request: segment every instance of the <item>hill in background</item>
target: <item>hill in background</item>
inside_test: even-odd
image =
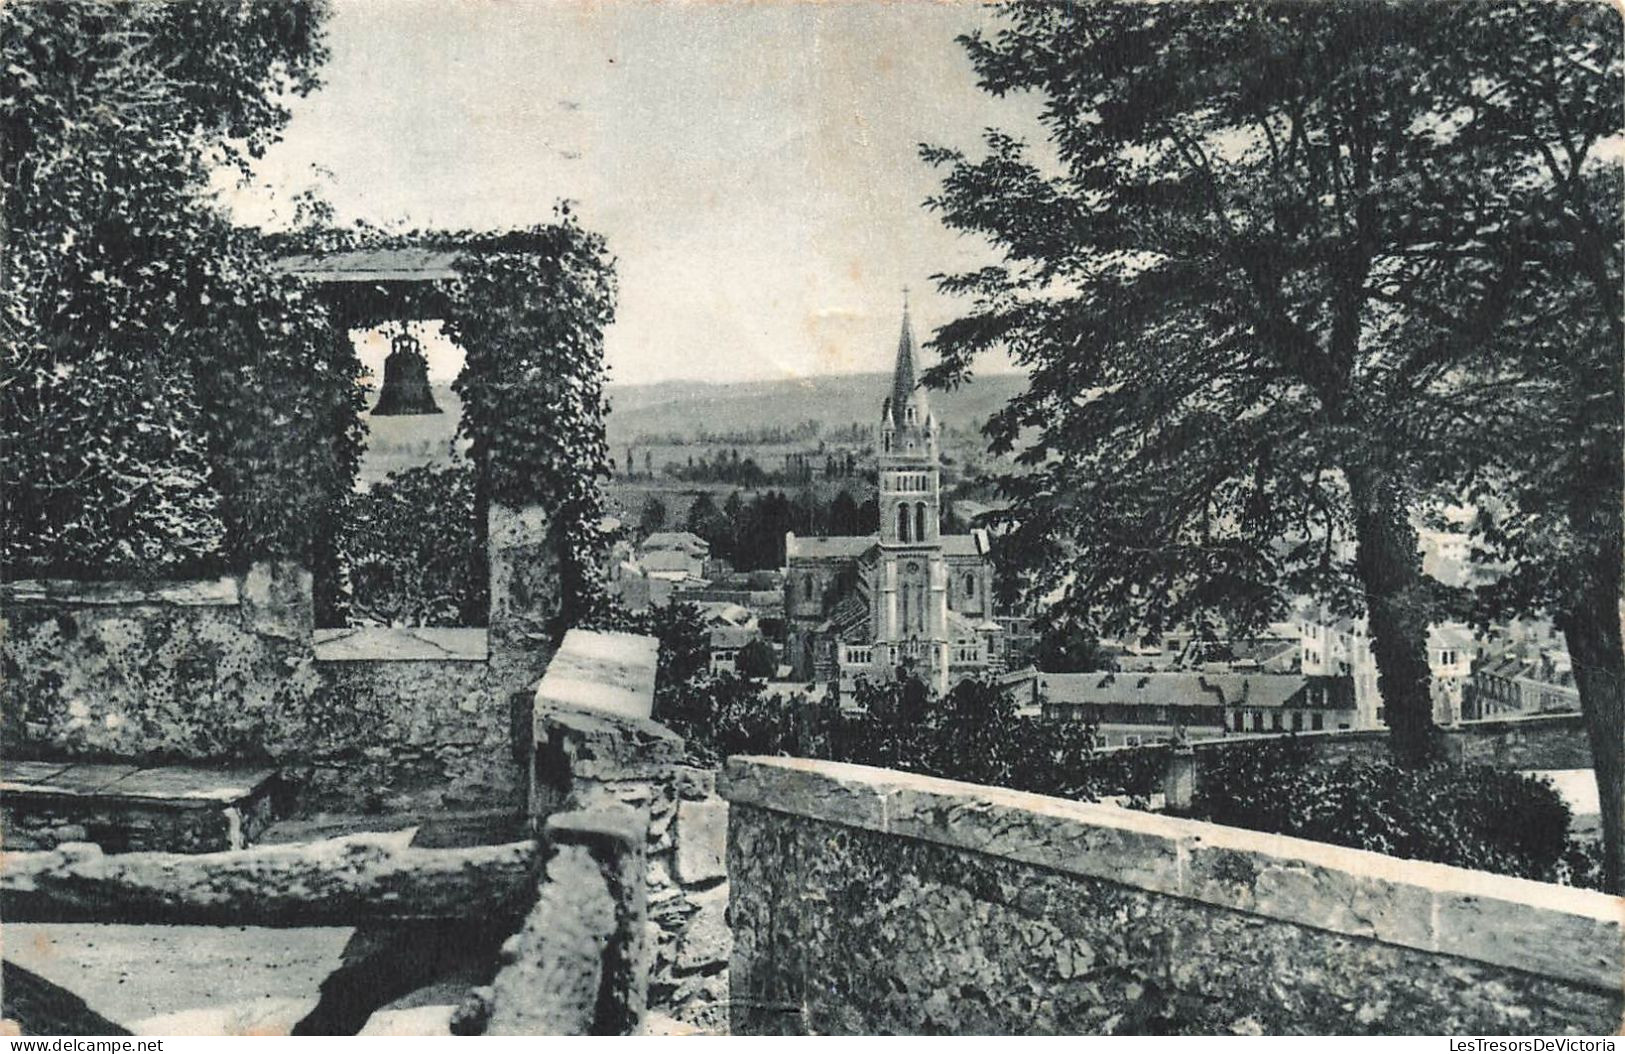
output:
[[[663,440],[674,435],[692,440],[703,434],[747,433],[775,426],[790,428],[811,420],[818,422],[824,435],[860,424],[865,442],[879,417],[881,403],[890,382],[890,374],[874,373],[791,380],[729,383],[669,382],[650,384],[611,384],[607,392],[612,406],[607,425],[612,456],[622,457],[628,445],[637,445],[639,461],[647,451],[657,467],[705,449],[703,445],[676,447]],[[467,445],[454,437],[462,405],[447,383],[431,388],[442,414],[374,418],[366,414],[370,432],[358,482],[364,488],[388,473],[416,465],[449,463],[453,449]],[[973,433],[1025,385],[1025,374],[1008,373],[985,375],[952,392],[930,392],[931,408],[945,427]],[[746,450],[768,468],[780,467],[787,452],[805,448],[805,443],[762,445]],[[367,395],[368,410],[376,400],[375,389]]]
[[[774,425],[789,427],[814,419],[827,432],[857,423],[867,429],[878,423],[881,404],[892,380],[888,373],[869,373],[768,381],[717,383],[683,381],[648,384],[610,384],[608,391],[611,407],[608,429],[612,450],[645,439],[747,431]],[[951,392],[932,391],[929,396],[932,409],[945,428],[979,431],[983,423],[1026,385],[1026,375],[1019,373],[986,374]]]

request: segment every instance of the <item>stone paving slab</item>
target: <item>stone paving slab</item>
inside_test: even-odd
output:
[[[5,933],[5,957],[84,998],[93,1009],[143,1035],[284,1034],[316,1004],[321,981],[340,965],[352,928],[279,928],[37,923],[7,923]]]
[[[0,791],[79,797],[95,795],[103,791],[108,785],[125,778],[139,771],[140,766],[124,764],[79,763],[73,764],[48,778],[25,784],[13,784],[8,772],[5,782],[0,782]]]
[[[68,767],[68,763],[27,761],[6,761],[0,768],[0,787],[16,784],[26,785],[40,782],[63,771]]]
[[[138,799],[192,806],[233,803],[252,796],[276,775],[274,769],[216,769],[175,766],[144,767],[126,764],[38,762],[6,762],[0,782],[0,792],[24,797],[49,796],[83,798],[94,797]]]
[[[119,797],[229,804],[251,796],[260,791],[276,774],[275,769],[255,769],[221,770],[175,767],[159,767],[139,770],[105,787],[103,793]]]

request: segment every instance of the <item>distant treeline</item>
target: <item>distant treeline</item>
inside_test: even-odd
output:
[[[714,432],[702,426],[684,432],[652,433],[639,433],[634,441],[637,446],[735,445],[740,446],[771,445],[803,442],[818,438],[824,426],[819,420],[808,419],[799,423],[787,426],[780,424],[768,425]]]
[[[767,490],[747,500],[738,492],[731,493],[720,507],[709,493],[697,494],[680,526],[709,542],[712,557],[729,560],[738,571],[782,568],[785,563],[785,536],[788,531],[804,536],[859,536],[877,533],[879,518],[877,501],[872,498],[860,503],[844,488],[828,501],[821,501],[811,490],[792,495],[780,490]],[[669,528],[666,505],[654,496],[644,505],[639,526],[644,534]],[[950,512],[944,512],[943,532],[952,533],[966,529]]]

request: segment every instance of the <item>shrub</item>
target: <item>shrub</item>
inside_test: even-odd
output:
[[[773,676],[777,668],[777,658],[773,648],[763,640],[752,640],[742,647],[737,656],[736,667],[740,676],[751,679],[767,679]]]
[[[459,461],[448,467],[421,466],[394,473],[352,501],[340,549],[349,575],[349,622],[418,626],[484,626],[488,607],[488,574],[478,521],[474,467]]]
[[[1204,761],[1192,815],[1213,822],[1369,850],[1403,858],[1431,861],[1545,881],[1591,882],[1585,849],[1568,838],[1570,811],[1555,789],[1544,780],[1482,766],[1439,763],[1420,769],[1403,768],[1388,760],[1350,760],[1332,764],[1317,759],[1308,743],[1291,741],[1218,752]]]

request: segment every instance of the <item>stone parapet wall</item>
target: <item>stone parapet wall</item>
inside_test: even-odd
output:
[[[310,572],[288,563],[258,563],[237,576],[208,581],[143,583],[21,582],[0,584],[0,708],[7,758],[93,758],[165,763],[273,765],[302,788],[293,806],[299,812],[506,808],[518,812],[524,805],[524,762],[530,744],[513,708],[514,694],[533,685],[547,666],[559,628],[558,534],[544,510],[491,509],[492,621],[489,630],[316,630]]]
[[[1624,968],[1619,901],[1599,894],[1163,816],[857,766],[794,759],[736,758],[729,761],[719,789],[731,803],[728,863],[733,935],[731,1026],[734,1033],[1080,1033],[1084,1034],[1613,1033],[1621,1021]]]
[[[715,793],[715,772],[685,765],[682,739],[650,718],[658,648],[654,639],[623,634],[570,632],[535,692],[533,720],[536,749],[530,796],[532,817],[544,818],[564,810],[624,805],[647,817],[645,856],[648,899],[649,1008],[655,1013],[705,1030],[725,1027],[731,935],[726,920],[728,892],[724,862],[728,806]]]

